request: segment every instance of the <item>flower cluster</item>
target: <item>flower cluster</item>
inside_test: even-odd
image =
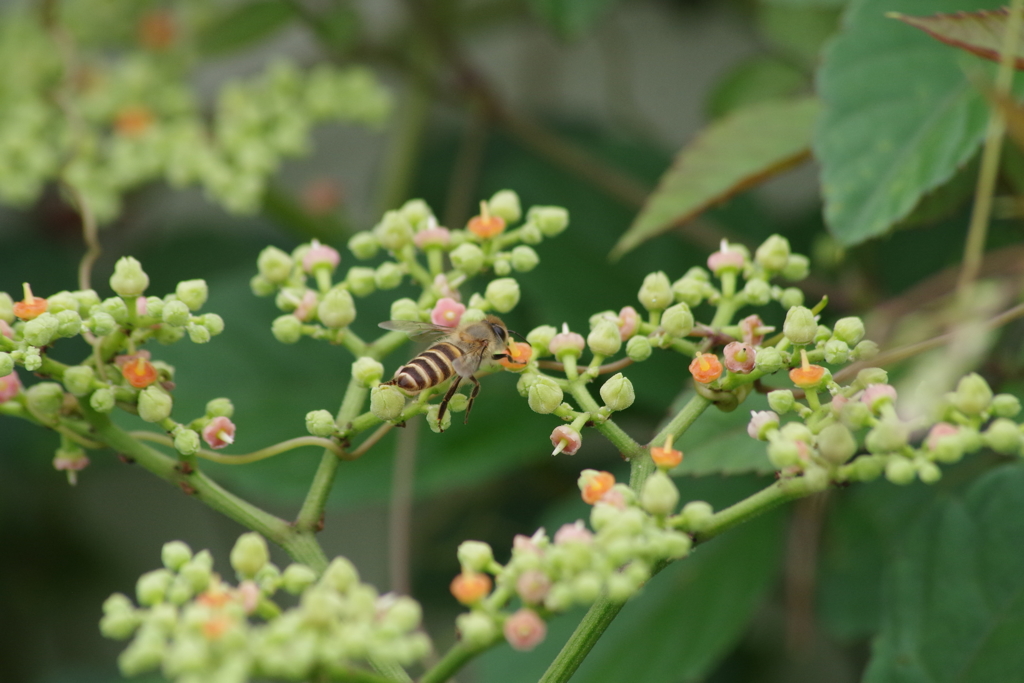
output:
[[[89,462],[81,447],[91,445],[91,431],[83,419],[85,407],[97,413],[110,413],[117,405],[136,414],[145,421],[157,424],[173,436],[176,449],[185,456],[196,453],[202,436],[213,449],[231,442],[235,429],[230,420],[233,409],[227,398],[210,401],[204,416],[185,426],[171,419],[175,368],[154,358],[149,350],[139,348],[151,340],[170,345],[187,336],[193,343],[205,343],[224,329],[223,319],[215,313],[199,313],[209,296],[205,280],[180,281],[174,292],[163,297],[144,296],[150,280],[136,259],[126,256],[117,262],[109,284],[117,295],[103,300],[92,290],[58,292],[46,298],[36,296],[26,283],[22,300],[16,301],[7,293],[0,291],[0,410],[60,431],[62,443],[54,462],[55,468],[67,471],[70,479]],[[50,348],[60,339],[82,335],[94,350],[81,364],[67,365],[50,357]],[[51,381],[38,382],[25,390],[14,368],[18,365]]]
[[[320,577],[308,566],[293,563],[282,571],[270,561],[266,541],[255,532],[241,535],[229,556],[239,582],[233,587],[214,572],[211,554],[205,550],[195,554],[180,540],[164,544],[162,555],[164,567],[141,575],[136,587],[137,607],[126,595],[115,593],[104,603],[100,629],[105,637],[131,641],[119,658],[119,667],[126,677],[156,670],[172,681],[214,680],[240,683],[257,678],[307,679],[316,675],[345,676],[368,670],[369,663],[387,662],[407,667],[420,661],[432,651],[429,639],[420,629],[421,608],[412,598],[380,594],[371,586],[360,582],[356,569],[346,558],[335,558]],[[297,606],[283,610],[273,598],[281,590],[299,597]]]
[[[575,605],[589,605],[602,596],[621,603],[637,592],[659,564],[687,556],[692,546],[691,534],[705,528],[713,513],[707,502],[691,502],[676,514],[680,494],[671,479],[661,470],[649,477],[638,496],[627,484],[617,484],[610,473],[584,469],[578,481],[583,500],[592,506],[589,529],[582,520],[564,525],[550,538],[542,528],[529,537],[522,535],[515,536],[510,560],[503,566],[495,561],[490,545],[476,541],[465,541],[458,549],[461,572],[450,585],[453,596],[472,610],[457,617],[457,626],[462,640],[473,646],[487,646],[502,634],[514,649],[530,650],[543,640],[547,631],[544,620]],[[520,605],[512,612],[514,601]]]

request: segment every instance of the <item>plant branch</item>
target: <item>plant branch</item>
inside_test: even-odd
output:
[[[389,527],[388,534],[390,590],[400,595],[411,595],[410,566],[410,545],[417,447],[421,419],[408,421],[406,428],[399,433],[395,450],[389,512]]]
[[[336,443],[326,438],[310,436],[292,438],[247,454],[231,455],[219,453],[206,449],[199,449],[195,455],[208,460],[222,464],[235,465],[247,464],[260,461],[304,446],[317,446],[329,450],[339,458],[347,460],[354,458]],[[141,430],[130,432],[130,436],[136,439],[149,441],[170,447],[174,447],[174,439],[166,435],[154,432]]]

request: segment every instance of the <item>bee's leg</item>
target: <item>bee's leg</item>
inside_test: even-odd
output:
[[[464,424],[468,423],[469,415],[474,401],[480,390],[480,383],[473,375],[468,378],[474,383],[474,387],[471,392],[467,406]]]
[[[438,414],[438,419],[439,427],[448,406],[450,400],[456,392],[462,378],[460,375],[456,374],[453,379],[451,384],[440,404]]]

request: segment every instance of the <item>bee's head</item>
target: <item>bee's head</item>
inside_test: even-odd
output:
[[[503,344],[507,342],[508,338],[508,330],[502,321],[495,316],[487,316],[485,321],[490,327],[492,332],[497,340]]]

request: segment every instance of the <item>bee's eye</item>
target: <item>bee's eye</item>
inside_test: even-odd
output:
[[[499,324],[491,323],[493,330],[495,334],[501,341],[505,341],[507,337],[505,330]]]

